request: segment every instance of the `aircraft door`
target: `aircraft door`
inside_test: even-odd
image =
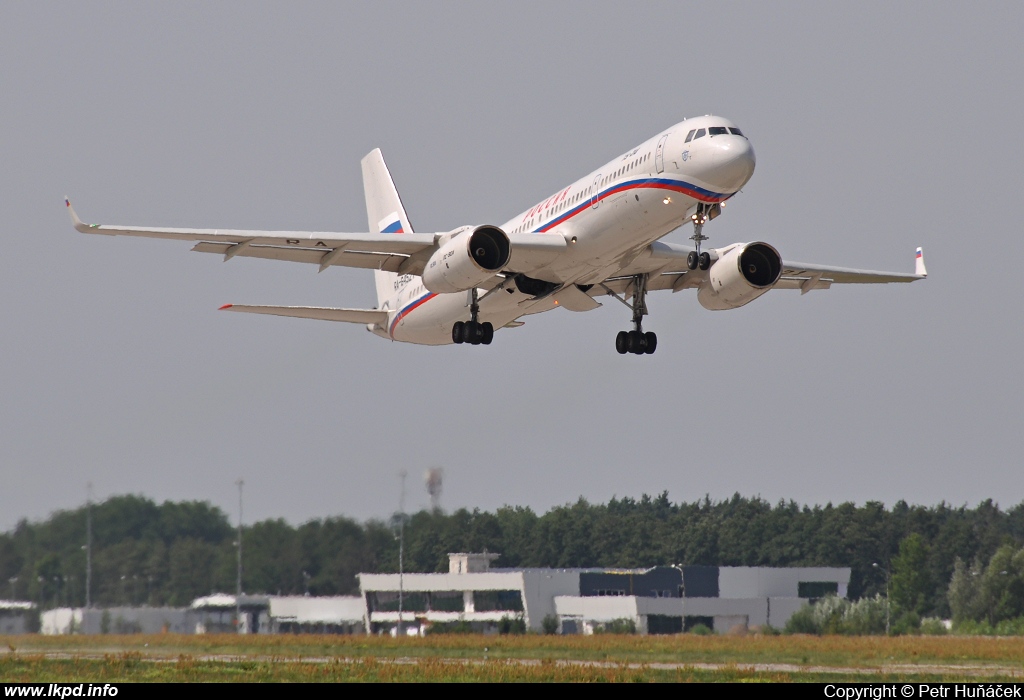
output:
[[[592,209],[597,209],[600,203],[600,187],[602,175],[598,173],[593,182],[591,189],[591,205]]]
[[[656,146],[655,159],[656,170],[660,175],[664,170],[664,151],[666,142],[670,134],[663,135]]]

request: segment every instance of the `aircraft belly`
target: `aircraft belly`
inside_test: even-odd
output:
[[[612,200],[602,202],[601,209],[581,224],[576,243],[568,250],[572,252],[561,257],[535,276],[544,279],[563,282],[570,280],[588,283],[605,278],[630,262],[637,253],[654,241],[664,236],[685,222],[686,215],[692,207],[693,199],[677,194],[666,206],[657,190],[643,190],[639,193],[626,192]]]
[[[452,344],[451,329],[456,321],[469,321],[470,312],[467,302],[468,292],[435,295],[407,314],[395,325],[392,337],[397,341],[428,345]],[[512,295],[500,289],[481,300],[479,321],[492,323],[496,330],[524,314],[517,302],[529,298],[516,290]],[[481,297],[486,293],[481,289]]]

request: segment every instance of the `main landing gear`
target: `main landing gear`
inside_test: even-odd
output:
[[[646,299],[648,274],[635,275],[632,283],[634,287],[631,307],[633,312],[632,322],[635,330],[627,331],[621,331],[617,334],[615,344],[618,354],[632,353],[638,355],[655,353],[657,345],[657,335],[652,332],[642,332],[642,318],[647,314]]]
[[[707,271],[710,267],[712,261],[709,253],[700,251],[702,241],[709,240],[702,232],[703,225],[708,221],[712,214],[712,205],[703,204],[698,204],[697,212],[691,216],[694,227],[694,234],[689,238],[695,242],[695,251],[691,251],[687,257],[687,268],[692,271],[698,269]]]
[[[456,344],[468,343],[474,345],[483,344],[488,346],[492,342],[494,331],[493,325],[489,322],[478,322],[479,306],[478,293],[475,288],[470,291],[470,308],[471,320],[467,322],[456,322],[452,329],[452,341]]]

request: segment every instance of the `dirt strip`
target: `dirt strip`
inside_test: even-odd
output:
[[[568,659],[554,659],[554,663],[563,666],[641,670],[646,669],[672,671],[688,669],[710,671],[736,670],[745,672],[768,673],[875,675],[881,674],[918,675],[944,675],[966,677],[999,675],[1024,679],[1024,667],[1012,667],[992,665],[898,664],[869,667],[849,667],[787,664],[781,663],[624,662]],[[544,664],[545,660],[502,657],[465,658],[425,656],[415,657],[396,657],[374,656],[348,657],[317,656],[313,657],[217,654],[185,655],[189,660],[216,663],[308,663],[312,664],[345,663],[349,664],[372,660],[378,663],[414,665],[428,661],[438,661],[451,664],[480,665],[495,662],[533,666]],[[13,651],[0,649],[0,654],[10,656],[19,654],[27,657],[68,660],[79,659],[100,660],[125,653],[124,649],[94,650],[85,653],[61,651]],[[139,661],[154,663],[177,663],[181,656],[166,656],[142,652]]]

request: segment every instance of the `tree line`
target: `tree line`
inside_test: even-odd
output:
[[[648,567],[656,565],[789,566],[849,566],[852,570],[849,598],[856,599],[898,594],[917,615],[996,620],[1024,601],[1024,503],[1004,511],[989,499],[975,506],[913,506],[901,501],[889,508],[878,502],[816,506],[735,496],[721,501],[670,502],[667,492],[653,497],[617,498],[598,505],[581,499],[538,515],[531,508],[507,506],[492,512],[462,509],[449,513],[427,510],[405,515],[405,571],[447,571],[449,551],[487,551],[501,553],[497,567]],[[92,602],[97,605],[186,605],[197,596],[235,589],[237,530],[222,510],[205,502],[156,502],[141,496],[123,495],[92,505]],[[243,588],[247,593],[333,595],[357,593],[357,573],[398,571],[397,520],[361,522],[334,516],[293,526],[282,519],[263,520],[243,527]],[[57,512],[42,522],[20,521],[14,529],[0,535],[0,584],[10,586],[0,596],[37,601],[43,608],[85,603],[87,508]]]

